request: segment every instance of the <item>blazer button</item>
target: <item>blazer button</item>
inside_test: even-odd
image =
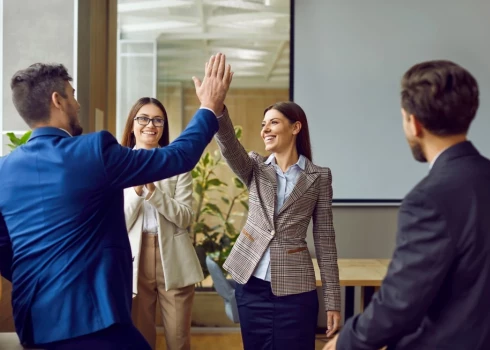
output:
[[[271,233],[271,235],[275,235],[275,230],[272,230]]]

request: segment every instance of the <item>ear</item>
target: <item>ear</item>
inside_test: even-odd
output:
[[[300,130],[301,130],[302,126],[301,122],[298,121],[293,124],[293,135],[295,135],[299,134]]]
[[[421,137],[423,133],[423,127],[421,123],[419,122],[418,118],[414,115],[410,115],[410,122],[413,135],[417,137]]]
[[[54,106],[58,109],[62,109],[61,101],[61,97],[62,98],[58,92],[53,92],[51,98],[52,98],[52,102]]]

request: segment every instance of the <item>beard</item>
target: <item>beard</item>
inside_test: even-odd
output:
[[[428,161],[427,160],[422,148],[422,146],[418,143],[413,142],[413,143],[409,141],[409,145],[413,156],[416,161],[424,163]]]
[[[75,116],[70,118],[70,124],[71,132],[72,136],[78,136],[82,134],[83,132],[83,128],[80,124],[80,123],[76,114],[75,115]]]

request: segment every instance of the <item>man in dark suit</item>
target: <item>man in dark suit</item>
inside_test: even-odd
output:
[[[75,98],[70,76],[62,65],[35,64],[14,74],[11,83],[13,102],[20,115],[34,131],[28,143],[0,160],[0,273],[13,284],[12,300],[16,330],[22,343],[50,349],[134,349],[141,350],[151,348],[131,323],[132,281],[132,258],[124,216],[123,188],[153,182],[189,171],[193,168],[218,128],[216,113],[220,113],[233,75],[222,54],[208,61],[204,82],[196,84],[196,91],[202,104],[183,134],[167,147],[150,150],[134,150],[120,146],[113,136],[105,131],[79,136],[82,132],[77,115],[80,107]]]
[[[429,174],[405,197],[400,208],[396,248],[386,277],[380,289],[363,313],[348,320],[339,336],[326,345],[324,349],[354,350],[361,349],[379,349],[386,346],[390,349],[430,350],[439,349],[476,350],[489,349],[490,342],[490,161],[479,153],[466,136],[479,104],[479,95],[477,83],[473,76],[460,66],[448,61],[431,61],[418,64],[407,71],[402,80],[401,100],[404,130],[415,159],[430,164]]]

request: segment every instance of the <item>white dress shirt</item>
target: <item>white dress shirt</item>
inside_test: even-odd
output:
[[[306,161],[304,156],[300,155],[297,163],[289,167],[286,172],[283,172],[276,162],[274,155],[272,153],[265,162],[267,164],[272,164],[276,170],[277,186],[277,204],[275,208],[275,214],[277,214],[295,187],[299,175],[305,168]],[[253,274],[256,278],[271,282],[270,255],[270,247],[268,247],[262,257]]]
[[[158,224],[157,217],[158,213],[156,209],[144,198],[143,205],[143,232],[150,234],[158,234]],[[144,185],[142,193],[139,197],[146,198],[150,191]],[[132,149],[136,150],[138,149],[136,146]]]

